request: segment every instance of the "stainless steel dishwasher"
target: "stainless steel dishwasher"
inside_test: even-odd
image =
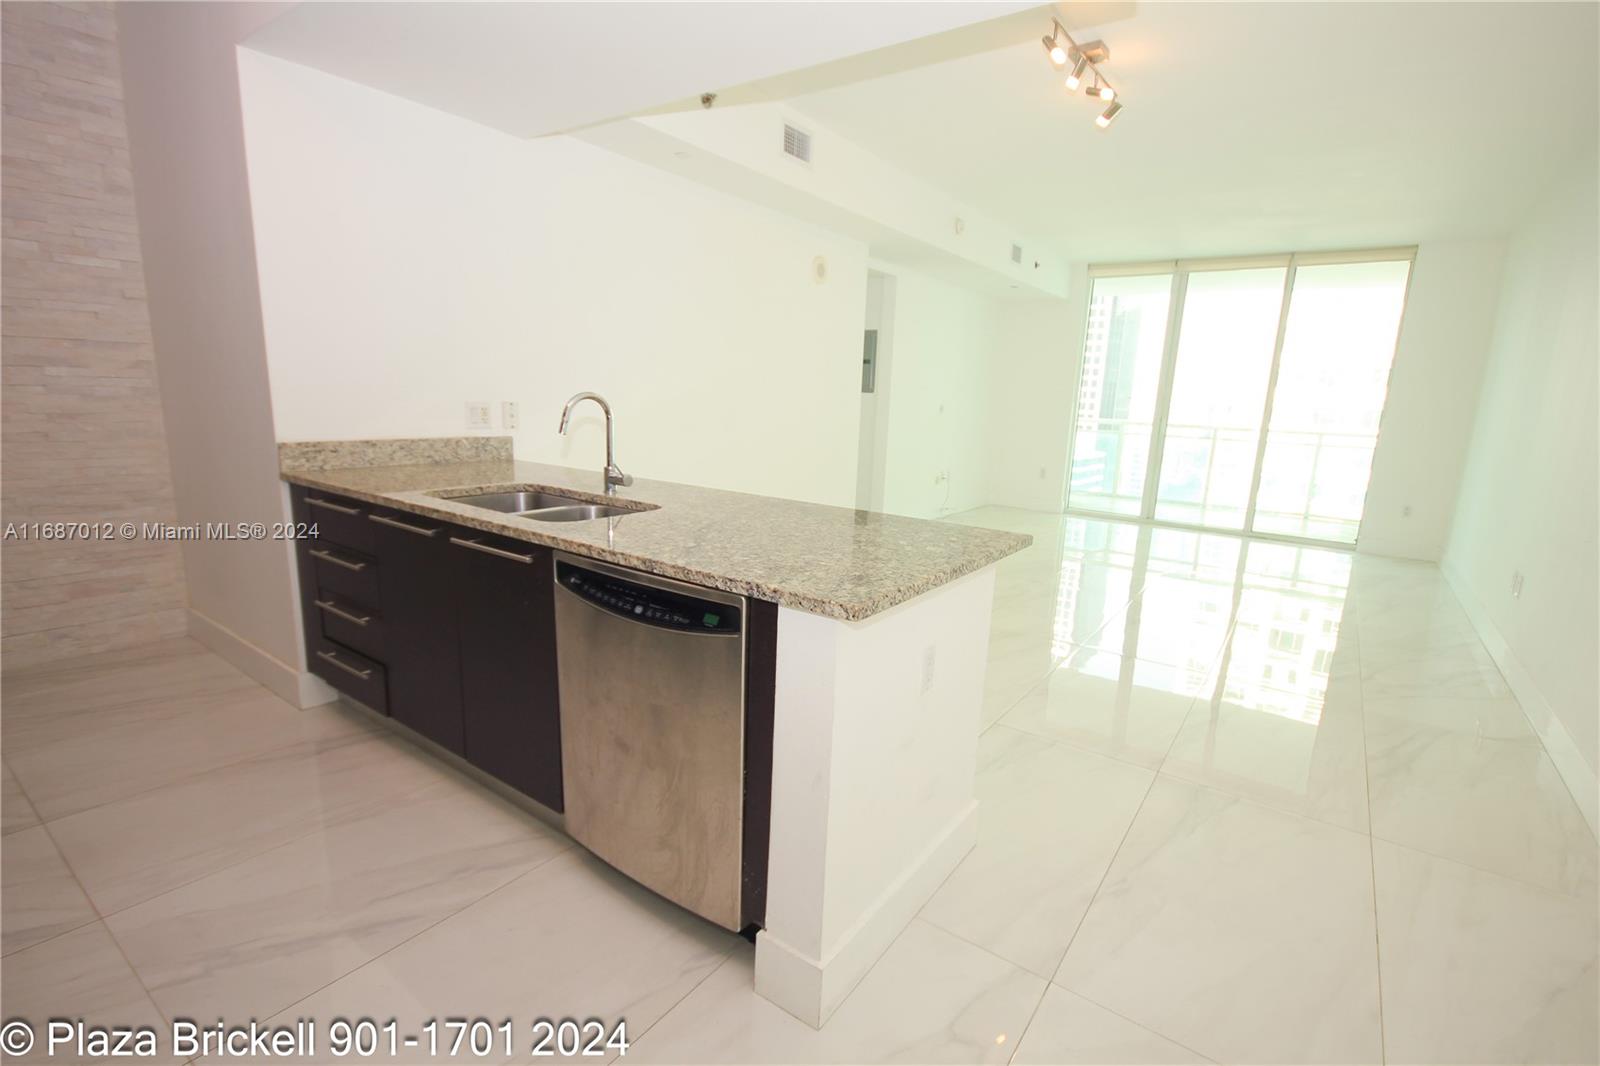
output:
[[[742,597],[556,552],[554,593],[566,827],[573,837],[606,862],[663,896],[730,930],[740,929],[745,707],[745,601]]]

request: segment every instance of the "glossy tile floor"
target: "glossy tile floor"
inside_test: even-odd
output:
[[[414,1032],[427,1017],[627,1019],[631,1062],[1593,1062],[1597,1059],[1596,850],[1588,830],[1436,567],[1126,525],[985,508],[957,520],[1032,532],[1036,546],[1001,564],[980,749],[981,842],[820,1032],[753,995],[751,948],[631,885],[536,821],[353,710],[293,711],[191,641],[173,642],[10,674],[4,678],[3,1017],[85,1016],[103,1024],[396,1017]]]

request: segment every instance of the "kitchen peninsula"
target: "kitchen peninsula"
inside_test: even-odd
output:
[[[607,487],[600,472],[515,461],[508,438],[282,443],[279,461],[297,519],[319,532],[296,546],[310,670],[353,698],[536,801],[611,864],[722,925],[755,933],[757,990],[812,1025],[821,1024],[973,844],[976,830],[975,758],[995,564],[1030,543],[1022,535],[657,481]],[[710,852],[651,858],[643,852],[686,827],[656,798],[636,790],[650,775],[673,774],[674,796],[688,783],[706,813],[685,831]],[[720,631],[745,640],[731,675],[739,693],[723,720],[716,697],[697,695],[710,669],[682,668],[683,649],[707,648]],[[617,704],[638,704],[640,735],[620,744],[642,760],[636,770],[608,760],[616,733],[590,732],[589,706],[608,721]],[[679,640],[655,659],[634,639],[589,647],[629,623]],[[721,748],[734,762],[733,795],[693,776]],[[734,856],[733,877],[700,884],[727,852]],[[664,727],[676,699],[690,704],[681,729]],[[692,866],[660,885],[637,871]],[[534,502],[520,513],[491,509],[511,499]]]

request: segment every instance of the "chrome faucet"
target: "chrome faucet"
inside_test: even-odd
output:
[[[567,401],[562,411],[558,433],[566,434],[570,417],[575,406],[584,400],[591,400],[597,403],[604,413],[606,429],[606,463],[603,473],[607,493],[613,493],[618,485],[627,486],[632,484],[632,477],[623,473],[614,463],[613,438],[613,419],[611,409],[606,400],[598,394],[590,391],[584,391],[576,394]]]

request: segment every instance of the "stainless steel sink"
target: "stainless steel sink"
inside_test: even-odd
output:
[[[570,504],[520,512],[518,516],[537,521],[554,522],[571,522],[633,514],[638,513],[637,509],[591,504]]]
[[[584,505],[584,501],[544,491],[513,491],[509,492],[497,492],[468,496],[452,497],[451,502],[474,506],[505,513],[513,514],[542,509]]]

